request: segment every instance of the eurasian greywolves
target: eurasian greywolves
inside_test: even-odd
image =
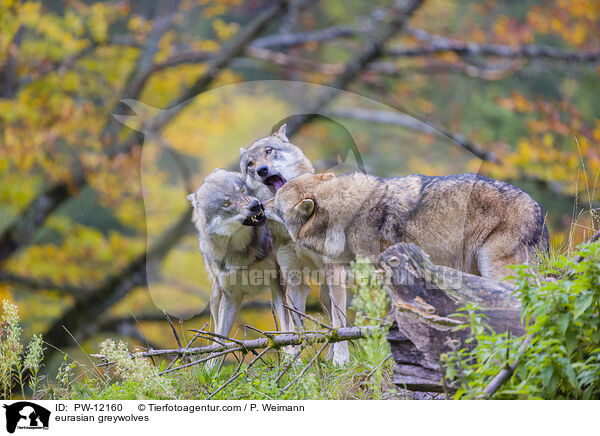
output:
[[[345,272],[342,266],[324,257],[293,242],[284,226],[277,222],[269,220],[267,224],[273,235],[276,258],[285,280],[288,300],[300,311],[304,311],[309,290],[306,282],[311,272],[322,272],[326,279],[320,281],[321,293],[329,297],[332,322],[334,327],[345,326],[346,299]],[[313,166],[300,149],[289,141],[285,133],[285,124],[274,134],[258,140],[247,149],[241,148],[240,167],[246,183],[261,201],[269,200],[287,182],[301,175],[314,173]],[[349,357],[347,342],[335,343],[331,350],[334,363],[345,363]]]
[[[287,313],[283,309],[284,293],[280,285],[278,270],[273,252],[273,243],[271,234],[264,225],[266,220],[261,203],[247,192],[241,174],[216,168],[204,181],[197,191],[187,197],[194,209],[192,221],[198,231],[199,247],[212,282],[210,305],[211,314],[214,320],[217,334],[228,336],[238,313],[244,296],[256,294],[270,287],[272,294],[273,302],[281,322],[287,324]]]
[[[511,185],[474,174],[466,174],[438,177],[419,175],[386,179],[358,173],[337,177],[332,174],[306,174],[289,181],[278,190],[273,202],[267,209],[267,216],[280,220],[287,228],[292,239],[317,252],[339,261],[349,261],[358,255],[374,261],[385,248],[399,242],[412,242],[421,247],[431,258],[433,262],[485,277],[500,280],[511,274],[508,265],[527,263],[533,261],[538,250],[547,250],[548,235],[541,206],[526,193]]]

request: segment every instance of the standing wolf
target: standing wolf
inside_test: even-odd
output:
[[[194,209],[192,221],[198,231],[199,245],[207,270],[212,281],[212,290],[210,300],[210,310],[216,326],[215,330],[217,334],[228,336],[238,313],[244,296],[261,292],[267,288],[271,289],[274,304],[281,322],[287,324],[287,315],[283,308],[284,294],[279,282],[278,270],[273,253],[273,241],[270,233],[264,225],[266,220],[261,203],[247,192],[240,174],[216,168],[204,181],[197,191],[187,197]]]
[[[304,311],[309,290],[306,281],[310,272],[320,272],[327,276],[327,280],[321,280],[321,294],[327,293],[331,305],[330,309],[333,327],[345,326],[346,297],[345,272],[342,266],[292,241],[285,227],[280,223],[269,220],[267,225],[273,234],[275,254],[286,283],[286,293],[289,301],[300,311]],[[301,175],[314,173],[313,166],[300,149],[289,141],[285,133],[285,124],[274,134],[258,140],[247,149],[241,148],[240,167],[245,181],[255,195],[262,201],[268,201],[287,182]],[[334,362],[340,364],[347,362],[349,358],[348,346],[345,341],[333,345],[331,354]]]
[[[500,281],[512,273],[505,266],[532,262],[539,251],[548,249],[548,235],[541,206],[527,194],[514,186],[478,175],[468,174],[439,177],[416,175],[387,179],[356,173],[339,177],[332,174],[303,175],[287,183],[279,190],[267,212],[267,216],[279,219],[285,224],[292,238],[308,248],[336,260],[347,261],[358,255],[376,261],[379,254],[389,246],[399,242],[411,242],[421,247],[435,263]]]

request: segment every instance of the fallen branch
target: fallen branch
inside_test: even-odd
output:
[[[150,349],[146,351],[137,353],[129,353],[132,358],[160,356],[187,355],[199,355],[224,352],[228,353],[241,350],[261,350],[268,347],[275,349],[290,345],[301,345],[305,340],[314,343],[334,343],[348,340],[364,338],[370,333],[380,330],[377,326],[366,326],[358,327],[354,327],[342,327],[337,329],[332,332],[328,331],[302,331],[294,333],[290,333],[280,334],[272,338],[266,337],[241,341],[230,338],[226,338],[230,342],[226,342],[190,348],[184,348],[164,349],[160,350],[154,349]],[[90,356],[101,359],[106,359],[107,356],[100,354],[93,354]]]
[[[518,350],[518,356],[514,360],[512,364],[507,364],[492,380],[484,389],[483,393],[476,398],[480,399],[487,399],[491,397],[513,374],[517,367],[520,362],[520,358],[522,354],[526,349],[533,337],[528,335],[520,346]]]

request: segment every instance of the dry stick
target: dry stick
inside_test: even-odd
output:
[[[289,306],[284,304],[284,307],[296,313],[297,314],[314,322],[331,331],[335,330],[334,328],[298,310]]]
[[[385,359],[384,359],[374,368],[367,374],[367,377],[369,377],[373,375],[380,367],[392,357],[392,355],[391,353],[387,355]]]
[[[294,362],[300,355],[303,350],[303,348],[302,348],[296,352],[291,358],[290,360],[278,375],[272,384],[276,384],[291,366]]]
[[[507,364],[492,380],[484,389],[483,393],[476,398],[480,399],[486,399],[491,397],[513,374],[519,364],[520,356],[517,356],[511,365]],[[518,349],[518,354],[523,353],[531,341],[533,337],[532,335],[528,335]]]
[[[167,320],[170,325],[175,338],[177,343],[180,349],[182,346],[179,337],[173,324],[169,316],[165,310],[162,310],[163,314]]]
[[[280,394],[282,393],[294,384],[307,372],[310,367],[316,360],[320,355],[324,349],[328,344],[326,341],[320,348],[318,351],[298,375],[289,383],[284,388],[280,390]]]
[[[268,337],[272,338],[272,335],[255,327],[248,325],[244,324],[240,324],[240,326],[250,329],[257,332],[262,335]]]
[[[197,332],[195,336],[190,340],[186,346],[186,348],[189,348],[194,341],[199,337],[202,335],[198,332]],[[200,330],[204,330],[207,327],[208,323],[207,321],[205,324]]]
[[[279,326],[275,312],[274,307],[274,305],[271,299],[270,301],[270,305],[271,311],[275,324],[276,329],[277,331],[279,330]]]
[[[216,337],[233,342],[242,346],[244,346],[244,341],[239,340],[232,337],[229,337],[214,333],[210,332],[204,332],[204,331],[201,333]],[[256,351],[252,350],[247,350],[249,351],[256,355],[257,355]],[[199,331],[195,329],[190,329],[190,331],[197,331],[195,332]],[[235,334],[234,336],[237,335],[237,330]]]
[[[163,375],[167,373],[175,371],[194,365],[204,362],[217,357],[237,351],[243,350],[243,347],[239,347],[226,350],[215,354],[189,363],[178,367],[163,371],[158,373],[158,375]]]
[[[179,356],[172,360],[168,367],[166,368],[167,370],[171,368],[177,361],[184,358],[185,356],[185,352],[183,355]],[[187,351],[191,345],[200,335],[200,333],[196,333],[186,346],[185,348]],[[206,326],[207,325],[203,326],[206,327]]]
[[[244,371],[240,371],[240,368],[243,362],[243,358],[242,358],[233,376],[215,391],[206,398],[211,399],[215,395],[240,376]],[[267,347],[250,362],[249,363],[246,369],[248,369],[259,359],[264,362],[263,358],[261,357],[273,347]]]
[[[234,375],[229,379],[215,391],[209,395],[206,399],[210,399],[220,391],[232,382],[238,377],[238,372],[241,374],[240,369],[243,363],[246,353],[243,353],[240,359],[239,358],[238,364],[235,370],[234,371]],[[219,372],[221,368],[220,364],[217,372]],[[224,357],[221,361],[221,365],[224,360]]]
[[[196,334],[203,339],[205,339],[209,341],[214,342],[221,345],[225,345],[225,343],[210,336],[206,335],[203,334],[198,331]]]
[[[327,331],[307,331],[288,333],[275,335],[273,339],[267,338],[260,338],[241,341],[241,344],[233,343],[215,344],[207,345],[185,349],[165,349],[161,350],[153,349],[140,353],[131,353],[130,357],[134,358],[143,357],[191,354],[196,355],[238,351],[239,349],[250,350],[261,350],[267,347],[278,348],[290,345],[301,345],[304,339],[316,343],[332,343],[355,339],[360,339],[365,337],[373,331],[377,331],[381,328],[377,326],[364,326],[356,327],[345,327],[336,329],[336,334],[334,335]],[[106,356],[101,354],[92,354],[91,357],[106,359]]]

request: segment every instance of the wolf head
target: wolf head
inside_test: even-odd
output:
[[[283,186],[277,193],[274,198],[265,203],[267,217],[285,225],[293,241],[300,239],[306,242],[303,237],[310,228],[315,231],[318,226],[320,235],[325,236],[328,228],[332,222],[329,212],[319,207],[319,196],[317,187],[323,183],[334,178],[334,174],[329,173],[325,174],[308,174],[302,175]],[[322,251],[315,247],[316,251]]]
[[[186,197],[191,202],[194,209],[193,221],[199,231],[203,231],[209,234],[216,234],[226,236],[230,236],[243,226],[249,226],[254,227],[264,225],[266,219],[262,205],[256,197],[249,195],[241,174],[220,169],[214,169],[195,192]]]
[[[278,190],[286,182],[303,174],[314,173],[313,166],[300,149],[289,141],[286,135],[286,125],[284,124],[274,133],[253,143],[248,149],[241,148],[240,168],[246,183],[260,200],[265,201],[273,197]]]

